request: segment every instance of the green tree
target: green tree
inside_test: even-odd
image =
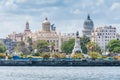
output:
[[[0,44],[0,53],[4,53],[6,50],[5,46],[1,43]]]
[[[98,45],[93,42],[88,42],[87,45],[86,45],[89,52],[94,52],[92,51],[97,52],[101,53],[101,49]]]
[[[113,40],[115,39],[111,40],[110,41],[107,45],[106,48],[111,52],[118,53],[120,49],[119,50],[120,46],[120,40]]]
[[[29,43],[28,48],[31,53],[33,50],[32,43],[33,45],[32,38],[28,37],[27,41],[28,45]]]
[[[44,40],[39,40],[33,43],[33,48],[38,50],[38,52],[48,52],[49,51],[49,47],[47,46],[49,46],[48,42],[47,42]]]
[[[63,43],[61,49],[62,47],[62,52],[66,53],[69,54],[67,53],[71,54],[75,43],[75,39],[69,39],[69,40]]]
[[[88,51],[86,46],[89,41],[90,43],[90,38],[84,35],[83,37],[80,37],[81,47],[83,53],[86,54],[87,54]]]

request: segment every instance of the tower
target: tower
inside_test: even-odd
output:
[[[89,13],[87,17],[87,18],[84,22],[83,28],[84,26],[83,35],[86,35],[87,37],[91,37],[91,34],[94,29],[94,24],[90,17]]]
[[[42,24],[42,31],[45,32],[50,32],[50,23],[46,17]]]
[[[82,53],[81,44],[80,46],[80,41],[79,32],[77,31],[75,38],[75,43],[74,48],[72,52],[72,54],[78,53]]]

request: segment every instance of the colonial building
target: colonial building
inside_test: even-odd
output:
[[[32,33],[29,27],[29,23],[27,20],[26,25],[24,32],[22,33],[16,34],[18,33],[13,32],[12,34],[8,35],[8,38],[14,40],[18,42],[20,41],[24,41],[27,45],[27,40],[29,37],[32,38],[33,42],[39,40],[44,40],[51,44],[52,43],[54,43],[55,44],[54,49],[57,51],[61,52],[61,42],[62,36],[61,38],[61,33],[57,33],[56,30],[56,28],[53,23],[51,26],[51,24],[48,20],[46,17],[45,19],[42,23],[42,30],[33,32]],[[50,48],[51,50],[51,45],[49,46]]]
[[[57,33],[56,30],[56,26],[55,28],[53,23],[51,26],[51,24],[46,17],[45,19],[42,23],[42,30],[41,31],[37,31],[32,34],[32,37],[33,41],[42,40],[44,40],[51,44],[52,43],[56,44],[55,45],[54,49],[57,51],[61,52],[61,33]],[[51,45],[49,46],[50,48],[51,50]]]
[[[92,34],[91,40],[96,43],[100,46],[102,50],[105,50],[106,48],[106,46],[110,40],[115,39],[116,39],[116,28],[111,26],[103,26],[105,27],[100,27],[96,28],[96,29]]]
[[[88,19],[84,21],[84,26],[83,24],[84,30],[83,31],[83,35],[86,35],[87,37],[91,37],[91,34],[94,29],[94,24],[90,17],[90,15],[88,15],[87,18]]]
[[[32,33],[30,29],[29,28],[29,22],[27,20],[25,29],[23,33],[19,33],[13,32],[13,33],[8,35],[8,38],[14,41],[20,42],[21,41],[26,41],[28,37],[31,37]]]

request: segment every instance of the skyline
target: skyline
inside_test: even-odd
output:
[[[7,35],[13,32],[23,32],[25,28],[25,24],[28,19],[30,25],[30,29],[34,31],[37,30],[35,31],[41,30],[41,26],[43,21],[44,21],[45,17],[48,17],[48,20],[52,23],[50,24],[55,24],[56,28],[57,28],[57,32],[61,32],[64,33],[67,32],[63,30],[67,30],[68,34],[69,32],[73,32],[80,31],[80,35],[82,35],[83,26],[84,20],[86,20],[88,14],[90,14],[92,20],[93,20],[95,29],[97,27],[108,25],[107,26],[111,25],[117,28],[118,30],[116,31],[120,33],[119,29],[120,25],[120,10],[119,12],[120,6],[120,1],[118,0],[105,0],[77,0],[75,3],[75,0],[1,0],[0,3],[0,23],[1,27],[0,32],[0,38],[4,38],[8,36]]]

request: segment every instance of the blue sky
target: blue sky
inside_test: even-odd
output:
[[[0,38],[4,38],[9,34],[15,31],[16,32],[23,32],[23,31],[25,28],[25,24],[27,20],[28,20],[30,24],[30,28],[34,31],[38,31],[41,30],[41,24],[45,17],[49,17],[48,18],[50,22],[55,24],[57,28],[57,31],[60,32],[64,33],[75,32],[78,30],[79,30],[81,35],[82,35],[83,25],[84,20],[86,20],[87,14],[90,14],[92,20],[94,21],[95,27],[98,27],[107,25],[111,25],[115,27],[117,27],[118,32],[120,32],[120,0],[0,0]]]

